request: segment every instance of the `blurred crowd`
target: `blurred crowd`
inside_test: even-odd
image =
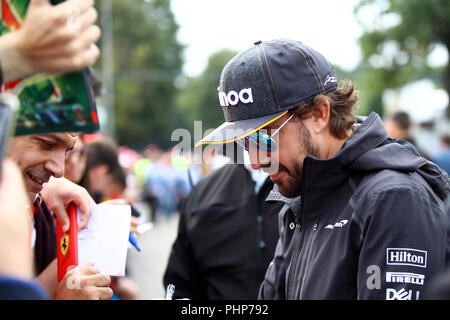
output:
[[[155,143],[150,143],[143,152],[136,151],[127,146],[119,146],[118,151],[119,161],[126,173],[126,184],[127,188],[124,193],[124,197],[131,202],[140,201],[147,206],[151,222],[154,223],[163,218],[168,218],[179,211],[180,205],[188,195],[192,188],[200,179],[226,163],[231,163],[231,159],[214,152],[204,153],[201,163],[195,163],[193,154],[182,155],[173,153],[174,149],[170,148],[164,150]]]

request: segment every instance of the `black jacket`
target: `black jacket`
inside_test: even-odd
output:
[[[39,198],[33,204],[35,212],[34,215],[34,224],[36,232],[36,238],[34,251],[35,265],[35,270],[36,274],[39,274],[46,269],[49,264],[57,257],[57,252],[55,219],[53,214],[43,201]]]
[[[260,292],[260,298],[265,299],[412,299],[423,298],[423,290],[430,279],[444,270],[448,253],[449,221],[444,209],[444,199],[449,195],[449,178],[440,168],[388,137],[379,115],[372,113],[346,142],[336,156],[325,161],[308,156],[304,163],[300,198],[287,199],[274,192],[269,198],[286,201],[280,216],[280,237],[273,262],[269,267]]]
[[[274,185],[268,178],[256,196],[254,190],[254,183],[247,169],[241,165],[229,164],[215,171],[200,181],[195,187],[181,208],[178,234],[171,251],[163,281],[165,286],[171,283],[175,285],[174,298],[207,299],[256,299],[259,287],[264,277],[265,271],[273,256],[278,237],[278,214],[283,204],[279,203],[269,204],[264,201]]]

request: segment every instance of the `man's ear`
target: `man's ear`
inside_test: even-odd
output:
[[[330,104],[327,98],[319,95],[316,99],[316,103],[311,112],[312,116],[312,121],[313,127],[312,129],[315,134],[319,134],[328,128],[329,121],[330,115]]]

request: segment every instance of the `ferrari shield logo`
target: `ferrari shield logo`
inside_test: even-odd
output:
[[[69,236],[70,235],[66,234],[61,238],[60,245],[61,254],[66,255],[69,245]]]

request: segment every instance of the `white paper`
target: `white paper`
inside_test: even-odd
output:
[[[98,204],[91,206],[91,215],[87,227],[78,231],[78,265],[82,266],[89,262],[94,262],[95,267],[102,273],[112,276],[125,276],[125,269],[130,230],[131,214],[131,209],[130,205],[114,205]],[[78,222],[80,219],[81,215],[78,211]]]

